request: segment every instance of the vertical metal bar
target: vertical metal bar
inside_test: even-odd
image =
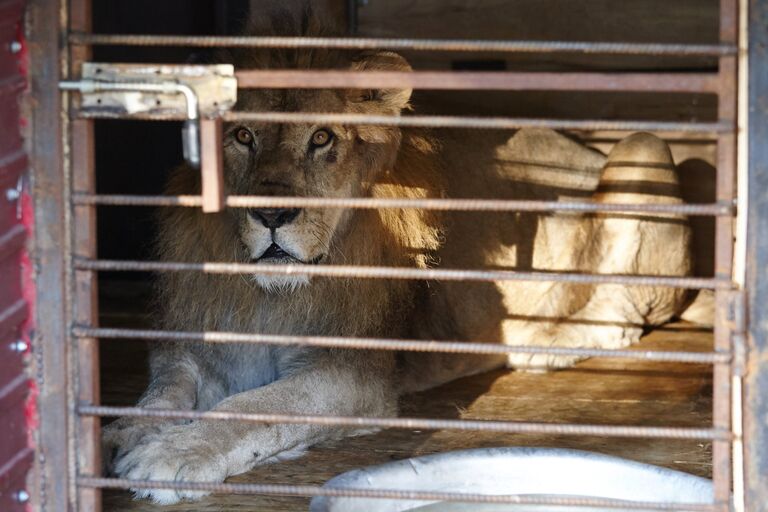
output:
[[[95,193],[94,147],[94,128],[92,120],[74,119],[70,126],[69,153],[72,177],[72,192]],[[77,404],[99,404],[99,351],[98,340],[94,338],[72,339],[67,339],[75,355],[73,373]],[[71,321],[89,326],[98,324],[98,286],[96,273],[84,271],[72,271]],[[100,421],[94,418],[78,417],[75,422],[76,427],[75,436],[78,474],[99,476],[101,468],[100,443]],[[81,205],[74,207],[70,202],[64,207],[71,209],[72,251],[76,257],[96,257],[96,207]],[[92,15],[91,0],[70,0],[69,31],[90,33]],[[90,488],[77,488],[78,511],[96,512],[101,510],[101,491]],[[69,78],[79,76],[83,62],[90,60],[91,48],[86,46],[69,46]],[[69,112],[73,100],[70,96]]]
[[[746,510],[764,510],[768,501],[768,486],[765,479],[768,473],[768,393],[768,299],[768,219],[768,143],[768,60],[768,1],[751,1],[749,16],[749,104],[751,108],[749,115],[748,165],[749,183],[747,270],[749,323],[748,330],[749,350],[746,375],[744,381],[744,425]]]
[[[60,57],[61,13],[65,3],[58,0],[29,0],[27,13],[29,36],[31,93],[34,103],[31,113],[30,139],[35,226],[34,254],[37,291],[35,339],[33,344],[39,389],[38,408],[40,423],[38,441],[37,473],[38,503],[41,510],[60,511],[70,510],[71,484],[67,470],[69,459],[69,431],[67,406],[69,359],[69,345],[65,343],[67,328],[65,305],[66,295],[64,285],[65,264],[62,249],[65,244],[64,227],[65,209],[62,192],[64,188],[62,135],[63,127],[62,105],[58,85],[61,75]]]
[[[720,121],[727,122],[732,128],[731,132],[719,134],[717,148],[717,201],[732,201],[735,197],[736,139],[736,96],[737,56],[725,56],[720,58],[719,65],[720,90],[718,100],[718,116]],[[713,446],[713,476],[716,501],[724,504],[724,510],[728,510],[731,496],[731,444],[726,441],[714,441]],[[731,429],[730,417],[731,368],[721,365],[714,368],[713,383],[713,422],[715,428]],[[717,218],[716,225],[715,273],[717,277],[732,278],[733,258],[733,221],[728,218]],[[730,329],[728,327],[728,314],[731,300],[725,291],[716,291],[715,350],[726,352],[731,351]],[[720,41],[736,45],[738,33],[738,11],[737,0],[720,0]]]
[[[732,381],[731,400],[731,418],[733,435],[732,452],[733,484],[733,512],[745,512],[746,508],[745,492],[743,420],[744,402],[743,398],[744,374],[746,370],[747,321],[746,278],[747,225],[749,207],[748,157],[749,88],[748,84],[749,70],[748,50],[749,46],[749,0],[739,0],[738,27],[737,131],[737,189],[738,207],[735,228],[735,237],[733,278],[740,290],[738,297],[738,310],[734,311],[735,325],[733,343]]]
[[[218,212],[222,210],[225,204],[222,143],[222,122],[220,118],[200,119],[201,158],[202,208],[204,212]]]

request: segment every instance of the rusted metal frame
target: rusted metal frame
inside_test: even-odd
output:
[[[415,71],[411,72],[389,71],[303,70],[281,69],[275,70],[251,69],[235,71],[239,88],[278,89],[282,88],[301,89],[334,89],[408,88],[413,89],[448,90],[560,91],[631,92],[717,93],[720,85],[718,73],[616,73],[594,72],[518,72],[514,71],[488,72]]]
[[[463,52],[557,53],[611,54],[626,55],[705,56],[717,57],[736,53],[735,45],[715,44],[711,45],[605,42],[505,40],[418,39],[398,38],[338,38],[294,37],[230,36],[139,35],[71,33],[68,38],[71,44],[123,46],[162,46],[217,47],[282,48],[320,48],[364,50],[370,49]]]
[[[635,510],[688,511],[712,511],[716,510],[712,505],[695,503],[689,504],[627,501],[623,500],[581,497],[514,495],[496,495],[427,491],[339,488],[304,485],[200,483],[192,482],[156,482],[156,481],[82,477],[78,480],[80,485],[114,489],[131,489],[136,488],[190,490],[219,493],[309,497],[317,496],[371,498],[452,502],[534,505],[559,507],[581,507]]]
[[[71,504],[75,493],[68,469],[71,449],[68,403],[69,346],[66,342],[68,328],[65,307],[66,295],[64,285],[65,263],[62,249],[66,243],[64,223],[66,211],[62,192],[65,188],[63,168],[63,138],[64,110],[57,86],[63,72],[60,51],[60,37],[65,31],[61,21],[66,19],[66,2],[59,0],[29,0],[27,14],[29,33],[31,96],[35,101],[31,111],[30,142],[35,231],[33,252],[36,285],[39,291],[35,311],[36,328],[33,343],[35,370],[40,392],[38,399],[39,429],[37,441],[35,504],[42,511],[72,511]]]
[[[291,196],[228,196],[224,201],[228,207],[239,208],[294,207],[305,208],[334,208],[379,209],[383,208],[464,211],[516,211],[600,213],[628,214],[635,213],[716,216],[733,216],[734,208],[732,203],[716,204],[630,204],[582,202],[519,200],[465,199],[350,198],[295,197]],[[204,204],[204,197],[193,195],[166,196],[76,194],[73,200],[75,204],[93,205],[134,206],[162,206],[199,207]]]
[[[332,85],[323,84],[319,86],[322,87],[332,87]],[[618,88],[623,89],[625,85],[628,85],[625,83]],[[630,83],[629,87],[639,87],[639,85],[631,85]],[[588,81],[586,79],[584,83],[585,85],[583,86],[587,86]],[[573,89],[573,87],[572,86],[568,86],[568,90]],[[366,85],[359,85],[362,87],[366,87]],[[445,88],[445,86],[441,87],[438,88]],[[349,85],[345,85],[346,88]],[[496,87],[500,87],[498,84]],[[371,77],[366,77],[369,78],[373,78]],[[379,82],[380,83],[381,83],[380,79]],[[612,90],[614,89],[610,89],[608,90]],[[364,79],[363,82],[365,83]],[[638,84],[640,83],[638,82],[637,82]],[[504,87],[505,89],[507,88],[505,87]],[[524,87],[526,86],[521,86]],[[465,87],[460,87],[463,88]],[[593,89],[588,89],[591,90]],[[604,89],[599,89],[602,90]],[[644,90],[646,89],[641,89]]]
[[[381,279],[428,280],[447,281],[477,281],[481,282],[510,281],[563,282],[575,284],[620,284],[630,286],[655,286],[688,289],[732,289],[732,281],[728,278],[708,278],[612,274],[594,274],[543,272],[528,272],[508,270],[498,270],[422,269],[418,268],[345,265],[275,264],[210,262],[200,263],[119,260],[77,259],[74,268],[81,270],[129,272],[143,271],[162,272],[199,272],[232,275],[241,274],[314,276],[319,277]]]
[[[731,131],[718,135],[716,197],[718,201],[735,201],[736,151],[736,100],[737,58],[733,56],[722,56],[719,61],[718,121],[730,123]],[[725,510],[730,509],[732,482],[731,452],[732,448],[730,441],[714,441],[713,446],[713,475],[715,500]],[[713,428],[731,430],[731,367],[719,366],[713,369]],[[715,278],[732,279],[733,261],[733,221],[719,217],[716,221],[715,250]],[[728,313],[732,304],[732,294],[722,290],[716,292],[716,310],[714,342],[716,351],[727,353],[732,352],[731,332],[728,326]],[[738,17],[737,0],[720,0],[720,42],[736,45],[738,33]]]
[[[99,338],[103,340],[129,339],[155,342],[168,341],[189,342],[288,345],[298,345],[354,349],[479,354],[504,354],[515,353],[544,354],[585,357],[601,357],[664,362],[676,362],[692,364],[730,364],[731,355],[711,352],[655,351],[641,350],[570,348],[539,346],[516,346],[485,342],[461,342],[441,340],[418,340],[375,338],[281,335],[208,331],[191,331],[145,330],[121,328],[96,328],[85,326],[75,326],[73,330],[73,336],[85,338]]]
[[[737,105],[736,192],[739,202],[739,209],[735,222],[735,238],[732,277],[739,290],[733,302],[733,311],[730,325],[733,355],[731,378],[731,429],[733,434],[732,447],[732,475],[733,487],[732,512],[746,512],[746,501],[744,427],[744,379],[746,372],[747,338],[747,262],[749,199],[748,132],[749,110],[749,0],[738,0],[738,49]]]
[[[768,199],[766,195],[768,183],[768,112],[765,108],[768,103],[768,2],[751,1],[749,19],[749,126],[748,163],[749,187],[747,254],[747,291],[749,324],[747,340],[749,351],[745,369],[744,388],[745,494],[747,510],[764,510],[768,500],[768,484],[766,478],[768,474],[768,422],[768,324],[768,250]]]
[[[71,175],[71,186],[65,207],[71,210],[69,230],[73,257],[95,257],[97,252],[96,209],[95,205],[74,205],[71,200],[74,193],[95,193],[96,187],[93,120],[71,118],[68,156]],[[83,338],[71,336],[71,331],[67,341],[74,355],[70,378],[74,380],[76,404],[98,404],[100,392],[99,373],[99,340],[94,337]],[[93,326],[98,324],[98,276],[92,272],[77,270],[72,268],[69,285],[70,323],[91,322]],[[99,476],[101,472],[100,418],[77,415],[75,421],[76,427],[73,433],[76,440],[77,474]],[[69,0],[69,31],[90,32],[92,20],[91,0]],[[77,491],[77,501],[76,510],[80,512],[99,512],[103,508],[100,489],[80,487]],[[69,72],[66,78],[80,76],[82,64],[91,60],[91,47],[83,45],[69,45]],[[75,106],[75,98],[71,94],[66,106],[69,117]]]
[[[732,434],[726,430],[676,427],[654,427],[646,426],[519,422],[484,420],[369,417],[242,413],[227,411],[209,411],[162,409],[151,409],[131,407],[81,406],[77,411],[83,415],[125,417],[161,418],[183,420],[230,421],[253,423],[318,425],[327,426],[470,431],[505,433],[559,435],[613,437],[625,438],[730,440]]]
[[[715,134],[730,130],[729,124],[716,122],[677,122],[630,120],[581,120],[538,118],[488,117],[464,116],[389,116],[357,114],[290,112],[228,112],[221,115],[224,122],[236,122],[241,121],[304,124],[309,123],[384,126],[445,128],[496,129],[517,129],[529,127],[548,128],[560,130],[618,131],[684,132],[689,133]],[[157,121],[184,120],[184,116],[169,114],[136,114],[131,118]],[[76,116],[91,119],[120,119],[121,116],[107,112],[91,112],[79,111]]]

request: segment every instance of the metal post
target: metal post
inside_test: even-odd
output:
[[[737,56],[722,56],[719,63],[720,89],[718,99],[718,119],[731,127],[730,132],[719,134],[717,148],[717,201],[731,202],[735,199],[736,143],[736,96]],[[724,511],[729,509],[731,497],[731,446],[729,441],[714,441],[713,446],[713,476],[716,502],[721,503]],[[713,383],[713,422],[715,428],[726,430],[731,428],[731,408],[730,404],[731,386],[731,368],[721,365],[714,368]],[[715,276],[732,279],[733,257],[733,219],[717,218],[716,224]],[[728,322],[728,315],[731,299],[727,293],[718,290],[716,297],[715,350],[729,353],[732,347]],[[738,8],[736,0],[720,0],[720,41],[732,44],[737,44],[738,28]]]
[[[37,488],[40,495],[35,499],[41,509],[57,512],[71,510],[72,483],[67,472],[70,448],[67,404],[69,363],[65,303],[66,295],[64,285],[65,264],[62,249],[65,245],[64,227],[65,207],[62,193],[64,189],[62,127],[62,104],[57,85],[61,77],[60,46],[62,28],[59,21],[65,6],[58,0],[29,0],[27,14],[29,33],[31,95],[35,102],[31,112],[30,141],[35,224],[34,257],[37,289],[36,328],[34,343],[36,371],[40,393],[38,400],[39,422],[37,469]]]
[[[74,119],[70,121],[69,140],[69,161],[72,193],[95,192],[94,139],[93,120]],[[97,338],[75,339],[68,332],[68,342],[72,350],[74,397],[78,404],[99,404],[99,347]],[[71,269],[71,280],[68,298],[71,302],[69,324],[98,325],[98,284],[96,273]],[[75,446],[77,461],[76,469],[78,474],[98,476],[101,471],[100,438],[100,423],[98,419],[78,415],[73,420],[75,427]],[[72,212],[69,225],[73,257],[87,257],[96,255],[96,208],[82,205],[75,206],[69,201],[65,206]],[[91,0],[71,0],[69,15],[69,30],[84,33],[91,32]],[[99,489],[77,488],[77,510],[85,512],[97,512],[101,510],[101,493]],[[70,45],[68,78],[79,77],[83,63],[91,59],[91,47]],[[69,113],[74,100],[70,96]]]
[[[749,189],[747,270],[749,321],[749,353],[745,381],[744,418],[746,510],[765,510],[768,499],[768,450],[768,368],[768,236],[768,149],[768,45],[768,1],[751,0],[749,18],[749,60],[750,64],[749,83],[749,153],[748,176]]]

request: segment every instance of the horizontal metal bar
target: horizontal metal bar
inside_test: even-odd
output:
[[[390,279],[456,281],[514,281],[565,282],[575,284],[619,284],[631,286],[655,286],[688,289],[733,289],[733,282],[726,278],[703,278],[666,276],[591,274],[543,272],[466,270],[446,269],[430,269],[344,265],[268,264],[204,262],[198,263],[119,260],[96,260],[76,258],[74,264],[77,270],[134,272],[138,271],[151,272],[173,272],[190,271],[214,274],[243,274],[362,278],[371,279]]]
[[[605,437],[726,440],[732,439],[732,435],[728,430],[696,428],[577,424],[564,424],[478,420],[458,420],[444,419],[365,417],[243,413],[227,411],[204,411],[80,405],[77,414],[89,416],[160,418],[182,420],[231,421],[250,423],[296,424],[364,428],[385,428],[439,430],[479,431],[503,433],[562,435]]]
[[[244,121],[301,124],[306,123],[384,126],[426,127],[435,128],[508,129],[531,128],[535,127],[565,130],[648,131],[657,132],[663,131],[674,132],[717,133],[730,132],[733,128],[732,123],[724,122],[675,122],[632,120],[581,120],[534,118],[477,117],[471,116],[393,116],[328,113],[264,112],[227,112],[222,115],[225,121]]]
[[[392,116],[334,113],[260,112],[235,112],[222,113],[222,120],[229,122],[250,122],[308,124],[332,124],[440,128],[494,129],[517,129],[529,127],[547,128],[559,130],[614,131],[681,132],[688,133],[715,134],[731,132],[734,124],[726,121],[712,122],[678,122],[631,120],[582,120],[535,118],[457,116]],[[81,111],[75,112],[78,118],[99,119],[122,119],[127,117],[110,111]],[[130,119],[137,119],[163,121],[186,119],[178,114],[142,114],[130,115]]]
[[[712,203],[704,204],[632,204],[581,202],[517,200],[459,199],[345,198],[243,196],[227,196],[226,203],[227,207],[242,208],[260,208],[275,207],[376,209],[380,208],[467,211],[525,211],[548,212],[553,211],[591,213],[631,213],[724,216],[731,216],[735,214],[733,205]],[[80,205],[146,206],[165,206],[198,207],[202,206],[202,197],[195,195],[166,196],[110,195],[97,195],[80,193],[73,196],[73,203]]]
[[[76,485],[83,487],[110,489],[165,489],[209,492],[227,494],[241,494],[310,497],[317,496],[432,501],[507,504],[582,507],[614,509],[678,511],[714,511],[719,510],[715,504],[682,504],[654,502],[644,502],[572,496],[491,495],[474,493],[458,493],[434,491],[420,491],[321,487],[311,485],[239,484],[191,482],[168,482],[141,480],[135,480],[78,476]]]
[[[572,91],[612,92],[616,91],[698,93],[718,93],[720,89],[719,75],[715,73],[617,73],[595,72],[528,72],[506,71],[493,72],[481,71],[414,71],[410,72],[388,71],[306,70],[282,69],[264,70],[251,69],[235,71],[239,88],[277,89],[282,88],[315,89],[364,89],[399,88],[441,90]]]
[[[698,364],[730,364],[731,354],[708,352],[689,352],[578,348],[570,348],[539,346],[516,346],[493,343],[445,341],[433,340],[408,340],[372,338],[280,335],[207,331],[203,332],[155,330],[145,330],[118,328],[91,328],[78,326],[73,328],[73,336],[81,338],[119,339],[137,339],[155,341],[171,341],[221,343],[242,343],[284,345],[300,345],[354,349],[476,354],[496,354],[503,355],[513,353],[540,354],[586,357],[602,357],[664,362],[674,362]]]
[[[280,37],[240,36],[214,36],[99,34],[91,34],[74,32],[69,35],[69,43],[81,45],[226,47],[275,48],[306,48],[410,50],[421,51],[529,53],[571,53],[674,56],[715,56],[734,55],[737,50],[734,45],[720,44],[707,45],[697,44],[666,44],[644,43],[564,41],[498,40],[423,39],[378,38]]]

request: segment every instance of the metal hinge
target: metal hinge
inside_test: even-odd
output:
[[[227,64],[205,65],[178,65],[95,63],[83,63],[81,80],[59,83],[60,89],[81,92],[78,115],[85,117],[144,118],[165,118],[172,117],[185,119],[182,135],[184,158],[193,168],[202,168],[202,182],[203,210],[213,212],[221,210],[224,204],[223,179],[221,152],[221,115],[234,107],[237,100],[237,81],[234,74],[234,66]]]

